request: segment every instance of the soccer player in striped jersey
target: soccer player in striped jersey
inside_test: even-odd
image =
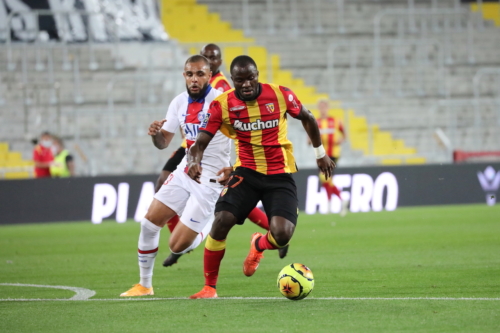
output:
[[[298,215],[298,201],[295,182],[290,174],[297,171],[292,144],[287,138],[287,116],[300,120],[314,147],[317,165],[327,178],[331,177],[335,164],[326,154],[321,142],[320,132],[316,120],[290,89],[278,85],[259,83],[257,66],[254,60],[247,56],[238,56],[232,62],[230,68],[232,80],[235,88],[214,99],[202,123],[195,144],[191,147],[188,157],[188,174],[193,180],[199,181],[203,168],[201,162],[206,148],[218,131],[235,140],[237,156],[235,167],[217,202],[215,220],[205,245],[204,262],[205,285],[201,291],[191,296],[192,299],[217,297],[216,288],[220,264],[225,252],[227,234],[234,225],[243,223],[246,216],[260,199],[270,219],[270,231],[265,235],[257,233],[252,235],[250,251],[243,264],[243,271],[246,276],[254,275],[265,250],[279,249],[287,245],[293,235]]]
[[[210,66],[212,73],[212,78],[210,79],[210,83],[213,88],[222,92],[228,91],[231,87],[228,80],[220,70],[220,66],[222,65],[222,57],[220,48],[215,44],[207,44],[201,49],[200,54],[209,60]]]
[[[222,64],[222,55],[219,46],[215,44],[207,44],[201,49],[200,54],[209,60],[212,77],[209,82],[212,87],[222,92],[225,92],[231,89],[229,82],[222,72],[220,71],[220,67]],[[248,215],[248,219],[254,223],[267,230],[269,230],[269,225],[267,216],[259,208],[255,207]],[[280,258],[285,258],[289,247],[285,247],[279,250],[279,254]]]
[[[231,87],[227,79],[219,69],[222,64],[221,50],[216,44],[208,44],[201,49],[200,54],[206,58],[209,62],[211,73],[212,71],[212,76],[209,82],[212,87],[220,92],[224,92],[231,89]],[[174,171],[185,155],[186,148],[185,139],[180,147],[171,157],[166,163],[158,180],[157,179],[156,192],[157,192],[165,181],[170,173]],[[269,223],[266,214],[261,210],[256,207],[248,214],[247,218],[252,222],[266,230],[269,230]],[[163,267],[168,267],[176,263],[183,254],[177,254],[171,253],[163,262]],[[179,221],[179,217],[177,214],[167,222],[167,226],[172,233]],[[288,246],[279,249],[279,257],[284,258],[287,254],[288,250]]]
[[[320,116],[317,121],[321,136],[323,147],[324,145],[326,153],[338,166],[338,160],[340,156],[341,148],[341,144],[345,141],[346,136],[342,122],[339,119],[329,116],[329,102],[326,100],[320,100],[318,103],[318,107]],[[333,184],[333,177],[330,181],[325,179],[324,175],[320,174],[320,180],[327,193],[329,201],[334,194],[341,200],[341,208],[340,215],[345,216],[348,210],[348,200],[344,200],[342,199],[340,190]]]

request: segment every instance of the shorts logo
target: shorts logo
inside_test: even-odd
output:
[[[242,110],[246,108],[246,106],[240,105],[239,106],[235,106],[229,109],[229,111],[237,111]]]
[[[224,188],[220,195],[222,197],[227,193],[228,189],[229,188]]]
[[[206,128],[206,127],[211,116],[211,115],[212,114],[209,113],[205,114],[202,122],[200,127],[205,128]]]
[[[235,130],[244,131],[260,130],[278,127],[279,125],[279,120],[277,119],[265,121],[260,121],[262,120],[258,119],[254,122],[250,123],[246,123],[242,122],[239,120],[235,120],[233,127]]]
[[[268,103],[266,104],[265,104],[267,111],[271,113],[275,111],[274,104],[272,103]]]

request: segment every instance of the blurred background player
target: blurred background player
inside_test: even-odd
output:
[[[334,162],[336,166],[340,157],[341,145],[346,139],[346,134],[343,125],[341,121],[329,115],[329,102],[326,100],[320,100],[318,103],[319,117],[317,121],[321,136],[321,140],[326,152],[326,155],[330,157]],[[320,180],[327,193],[329,201],[334,194],[341,200],[341,208],[340,215],[345,216],[348,210],[348,200],[343,200],[340,191],[333,182],[333,178],[326,180],[324,174],[320,173]],[[308,144],[311,144],[310,139]]]
[[[287,114],[301,121],[315,148],[317,165],[321,171],[325,173],[327,179],[331,176],[334,164],[326,154],[322,145],[318,125],[312,114],[304,107],[290,89],[273,84],[258,83],[259,74],[255,61],[249,56],[238,56],[230,63],[231,76],[235,89],[216,98],[212,104],[201,126],[195,144],[191,147],[188,159],[188,175],[195,180],[200,178],[202,169],[200,165],[205,151],[212,139],[221,132],[236,141],[238,146],[236,168],[232,173],[217,202],[215,220],[205,245],[204,260],[205,285],[201,291],[191,296],[192,299],[217,297],[216,288],[220,265],[225,253],[227,235],[234,225],[243,223],[248,214],[261,199],[270,220],[270,228],[267,234],[256,233],[252,234],[250,251],[243,264],[243,271],[246,276],[254,275],[265,249],[278,249],[287,246],[294,232],[298,214],[298,200],[295,182],[291,174],[297,171],[292,144],[287,138]]]
[[[53,136],[52,145],[52,151],[54,155],[54,161],[50,167],[50,171],[51,177],[56,178],[60,178],[71,177],[75,175],[75,168],[73,156],[65,149],[63,141],[60,137]]]
[[[43,132],[40,137],[38,141],[34,140],[35,146],[33,150],[34,172],[36,178],[47,178],[51,177],[50,168],[54,160],[54,156],[51,149],[53,142],[52,135],[48,132]]]
[[[231,89],[229,82],[222,72],[220,71],[220,67],[222,63],[222,57],[220,48],[215,44],[207,44],[201,49],[200,54],[207,58],[210,64],[210,68],[212,72],[212,77],[210,81],[211,86],[219,91],[224,92]]]
[[[206,44],[200,51],[200,55],[201,55],[208,59],[212,76],[209,82],[211,86],[219,91],[224,92],[231,89],[231,87],[227,79],[220,70],[220,66],[222,65],[222,57],[220,48],[215,44]],[[157,192],[166,180],[169,174],[175,170],[186,154],[185,139],[181,146],[170,158],[165,165],[157,181],[155,191]],[[264,229],[269,231],[269,223],[266,214],[260,209],[256,207],[250,212],[247,218],[252,222]],[[175,264],[182,254],[175,254],[171,253],[163,262],[163,266],[167,267]],[[176,215],[167,222],[167,226],[172,233],[179,220],[179,216]],[[288,246],[279,250],[279,257],[284,258],[287,254]]]

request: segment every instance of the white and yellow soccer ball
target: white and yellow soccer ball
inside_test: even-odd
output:
[[[312,271],[305,265],[298,263],[294,263],[284,267],[279,273],[277,281],[277,285],[282,295],[291,300],[301,300],[308,296],[314,287],[314,279]]]

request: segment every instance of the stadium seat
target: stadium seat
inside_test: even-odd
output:
[[[500,27],[500,3],[496,2],[498,3],[483,3],[482,6],[482,15],[485,20],[491,20],[494,22],[495,26]],[[474,3],[470,5],[473,12],[478,12],[479,8],[478,4]]]

